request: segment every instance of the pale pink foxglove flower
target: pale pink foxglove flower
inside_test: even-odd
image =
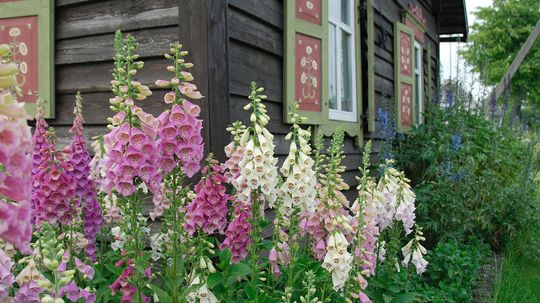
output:
[[[329,236],[326,248],[327,252],[324,258],[323,267],[324,268],[331,273],[334,290],[338,291],[342,290],[349,278],[349,274],[352,267],[353,256],[347,251],[349,244],[346,238],[340,231],[336,231]]]

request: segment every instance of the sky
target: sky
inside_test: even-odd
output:
[[[440,57],[442,72],[441,76],[443,81],[451,78],[456,80],[456,76],[472,85],[473,85],[480,89],[480,87],[469,73],[466,73],[466,69],[463,63],[463,59],[458,58],[458,49],[463,48],[465,44],[452,42],[453,43],[441,43],[440,48]],[[470,28],[475,21],[475,17],[473,13],[477,8],[489,6],[492,4],[492,0],[466,0],[466,5],[468,17],[469,31],[470,33]]]

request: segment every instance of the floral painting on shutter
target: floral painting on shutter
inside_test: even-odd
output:
[[[295,66],[296,81],[295,94],[299,104],[300,110],[307,111],[321,111],[321,72],[319,67],[321,58],[321,41],[302,34],[296,34],[296,48],[295,52],[296,56],[296,68]]]
[[[1,0],[2,4],[0,11],[0,44],[10,44],[12,60],[18,65],[19,70],[17,78],[17,84],[21,89],[22,96],[18,100],[26,103],[25,107],[30,116],[35,116],[38,95],[45,100],[45,118],[54,118],[54,66],[53,62],[54,56],[54,39],[53,35],[54,31],[53,13],[54,9],[54,1],[46,0]]]
[[[37,101],[38,79],[38,48],[39,48],[37,36],[38,30],[37,16],[28,16],[5,19],[0,21],[0,44],[10,44],[12,59],[18,66],[19,70],[17,77],[17,84],[21,89],[22,95],[17,99],[21,102],[28,103],[34,103]]]
[[[413,84],[414,80],[413,76],[414,58],[413,53],[414,31],[410,28],[400,22],[396,22],[394,27],[395,33],[395,74],[395,97],[397,108],[397,130],[402,133],[408,131],[412,128],[414,117],[414,102],[413,104],[414,96]]]

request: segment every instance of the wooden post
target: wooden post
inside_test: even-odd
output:
[[[510,83],[512,78],[522,62],[530,50],[540,34],[540,19],[529,36],[518,53],[516,57],[499,83],[493,91],[488,100],[497,100],[503,93],[507,89],[508,83]]]
[[[230,121],[229,113],[228,56],[227,1],[221,0],[179,0],[179,19],[180,41],[191,54],[187,58],[194,63],[193,73],[195,78],[194,82],[204,96],[200,104],[202,109],[201,118],[203,122],[203,137],[205,141],[205,152],[213,152],[216,158],[221,161],[225,160],[224,146],[229,142],[230,137],[225,129]]]

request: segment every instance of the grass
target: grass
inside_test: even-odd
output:
[[[494,289],[493,298],[493,303],[530,303],[536,303],[540,302],[540,227],[536,224],[530,227],[527,231],[523,232],[520,236],[513,244],[507,252],[505,260],[503,261],[502,270]]]

